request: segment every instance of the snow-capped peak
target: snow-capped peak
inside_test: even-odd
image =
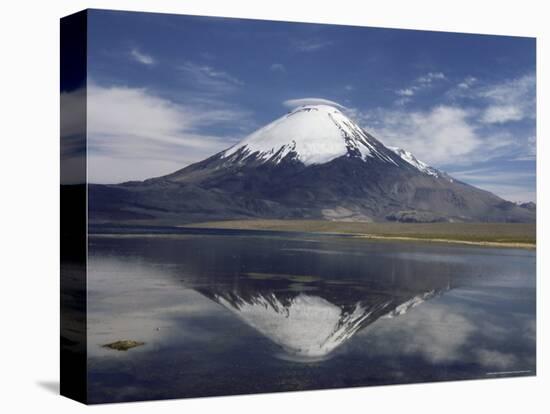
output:
[[[431,175],[435,177],[439,177],[440,175],[439,171],[425,163],[419,160],[410,152],[397,147],[392,147],[388,146],[388,148],[398,155],[402,159],[420,171],[426,174]]]
[[[270,161],[275,163],[279,163],[290,154],[295,159],[306,165],[322,164],[342,156],[355,156],[367,161],[371,158],[377,158],[383,161],[395,164],[395,162],[380,143],[370,137],[360,127],[341,112],[338,108],[328,105],[303,105],[249,135],[240,142],[222,153],[222,158],[228,158],[235,155],[241,160],[250,158],[264,162]]]

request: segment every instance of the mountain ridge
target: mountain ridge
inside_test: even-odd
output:
[[[406,150],[386,146],[343,114],[339,109],[326,105],[308,105],[299,107],[251,134],[235,145],[208,158],[164,176],[116,185],[90,185],[90,219],[95,222],[110,222],[118,220],[137,220],[181,223],[225,219],[260,218],[294,218],[360,221],[457,222],[529,222],[535,219],[534,210],[502,199],[493,194],[462,182],[424,163]]]

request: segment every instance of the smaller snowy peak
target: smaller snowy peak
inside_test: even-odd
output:
[[[387,153],[380,144],[373,139],[337,108],[329,105],[304,105],[296,108],[287,114],[254,132],[237,144],[222,153],[221,158],[229,158],[235,155],[241,160],[253,159],[263,162],[273,162],[277,164],[288,156],[307,165],[327,163],[336,158],[343,156],[351,156],[360,158],[366,161],[373,158],[395,164],[394,160]]]
[[[411,153],[398,147],[393,147],[387,146],[391,150],[406,162],[414,167],[420,171],[426,174],[439,178],[441,173],[436,169],[423,162],[419,160]]]
[[[518,206],[529,210],[536,211],[536,203],[535,203],[531,201],[527,202],[516,202],[516,206],[517,204]]]
[[[413,308],[436,296],[441,293],[435,290],[432,290],[416,296],[402,303],[396,307],[391,311],[388,314],[384,315],[384,318],[392,318],[403,315]]]

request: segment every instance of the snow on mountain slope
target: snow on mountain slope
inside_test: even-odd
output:
[[[426,174],[431,175],[437,178],[440,176],[439,171],[425,163],[419,160],[410,152],[397,147],[389,147],[388,145],[387,149],[388,148],[394,152],[405,161],[420,171]]]
[[[325,357],[350,339],[362,328],[380,318],[392,318],[406,314],[409,310],[442,293],[449,288],[428,291],[415,296],[407,300],[395,302],[394,298],[389,297],[384,301],[369,305],[358,301],[347,310],[321,297],[302,293],[290,299],[281,299],[275,294],[257,294],[246,299],[236,294],[230,295],[216,294],[211,298],[234,313],[247,324],[280,346],[290,355],[300,360],[306,361]]]
[[[222,296],[217,296],[216,300],[222,305],[235,313],[248,324],[279,345],[291,354],[304,358],[319,358],[325,356],[354,335],[361,327],[362,322],[372,314],[357,303],[352,313],[344,313],[341,308],[320,297],[300,294],[294,298],[286,305],[280,302],[276,296],[272,294],[268,297],[259,294],[250,301],[231,302]]]
[[[259,159],[265,162],[270,161],[278,163],[289,154],[306,165],[322,164],[342,156],[357,156],[366,161],[370,158],[375,157],[383,161],[395,164],[393,159],[381,150],[379,143],[375,143],[361,128],[347,117],[337,108],[327,105],[307,105],[296,108],[291,112],[249,135],[239,143],[225,151],[221,157],[226,158],[238,153],[243,154],[245,158],[252,157]]]

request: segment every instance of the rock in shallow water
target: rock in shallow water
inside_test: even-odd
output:
[[[112,349],[120,351],[126,351],[130,349],[135,347],[144,345],[146,343],[137,341],[129,340],[121,340],[119,341],[118,341],[103,345],[103,347]]]

